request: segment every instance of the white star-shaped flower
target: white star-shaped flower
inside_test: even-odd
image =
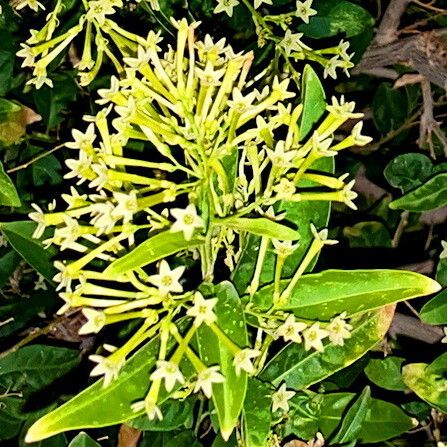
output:
[[[171,214],[176,220],[171,227],[170,232],[183,232],[185,239],[189,241],[192,237],[195,229],[204,227],[204,223],[201,217],[197,213],[195,206],[193,204],[189,204],[185,209],[177,208],[171,210]]]
[[[439,256],[440,259],[444,259],[447,258],[447,241],[441,241],[442,251]]]
[[[183,288],[179,281],[186,267],[182,266],[178,267],[171,270],[169,265],[166,260],[161,260],[159,268],[159,273],[154,275],[149,276],[148,281],[152,284],[158,288],[160,295],[165,296],[171,293],[181,293],[183,290]]]
[[[352,327],[349,323],[346,322],[346,311],[338,316],[332,319],[326,329],[329,333],[329,340],[333,343],[337,345],[344,346],[344,340],[351,337],[351,333]]]
[[[225,12],[228,16],[232,17],[233,13],[233,8],[240,4],[238,0],[217,0],[217,5],[214,10],[215,15],[216,14],[218,13]]]
[[[329,336],[329,332],[326,330],[321,328],[319,322],[316,322],[310,327],[304,330],[302,335],[304,339],[304,347],[306,351],[310,350],[312,348],[322,353],[324,349],[322,341],[325,338]]]
[[[198,393],[201,389],[207,398],[211,398],[212,394],[212,383],[223,383],[225,380],[224,376],[219,372],[219,366],[212,366],[199,372],[196,383],[195,382],[194,392]]]
[[[205,299],[200,292],[195,292],[193,301],[194,305],[187,312],[188,316],[195,317],[194,324],[198,328],[202,323],[206,323],[208,325],[216,321],[217,317],[213,311],[213,309],[219,299],[213,298]]]
[[[254,8],[257,9],[264,3],[269,5],[273,5],[272,0],[254,0]]]
[[[84,335],[88,334],[97,333],[103,328],[106,323],[106,316],[104,312],[89,308],[82,309],[83,315],[87,318],[87,322],[78,330],[79,335]]]
[[[296,4],[296,16],[298,17],[306,23],[309,23],[309,18],[317,14],[317,11],[311,8],[313,0],[307,0],[303,2],[301,1],[297,1]]]
[[[301,335],[300,335],[303,330],[307,328],[307,324],[300,322],[295,322],[295,316],[291,314],[287,318],[285,322],[276,330],[276,335],[283,338],[285,342],[291,341],[295,343],[301,343],[302,341]]]
[[[280,387],[276,392],[272,394],[272,412],[274,412],[281,408],[285,412],[289,411],[289,406],[288,401],[297,393],[293,391],[287,391],[285,382]]]
[[[165,383],[165,387],[168,392],[172,391],[177,381],[182,385],[185,381],[183,375],[179,369],[177,364],[169,361],[160,360],[156,362],[157,368],[150,376],[151,380],[158,380],[163,379]]]
[[[236,375],[240,376],[239,375],[242,370],[250,374],[254,374],[254,367],[251,360],[259,356],[261,353],[259,350],[246,348],[241,350],[234,356],[233,363],[235,367],[236,371]]]

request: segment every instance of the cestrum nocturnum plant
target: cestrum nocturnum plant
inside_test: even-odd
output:
[[[45,212],[36,204],[30,218],[38,223],[34,236],[40,238],[48,226],[55,231],[43,243],[59,247],[57,288],[64,303],[59,312],[81,308],[86,320],[79,333],[98,333],[105,327],[132,320],[138,323],[134,332],[121,347],[105,345],[103,351],[90,357],[96,364],[91,375],[104,377],[104,388],[118,379],[128,356],[145,342],[156,340],[156,357],[147,377],[147,394],[132,403],[133,417],[146,413],[150,420],[163,419],[162,405],[168,397],[181,398],[197,392],[218,402],[229,380],[242,381],[262,371],[272,342],[302,344],[305,351],[324,352],[326,342],[341,346],[351,337],[352,326],[343,312],[328,319],[300,318],[287,309],[288,300],[297,283],[325,245],[332,244],[327,230],[308,223],[308,228],[298,228],[283,204],[341,202],[355,209],[352,181],[313,169],[320,161],[332,159],[341,149],[370,142],[361,132],[361,123],[345,139],[334,141],[334,132],[350,118],[360,118],[352,102],[334,98],[313,133],[305,136],[299,124],[303,109],[287,79],[274,78],[271,85],[256,85],[248,73],[254,57],[251,53],[236,53],[222,39],[216,42],[208,35],[202,41],[195,38],[197,23],[173,22],[177,29],[176,48],[164,47],[161,36],[153,32],[139,42],[135,57],[124,57],[122,78],[112,77],[109,89],[100,89],[97,103],[104,107],[94,116],[85,116],[86,129],[73,131],[73,141],[66,144],[73,154],[66,162],[68,170],[64,177],[74,186],[61,198],[65,204]],[[228,280],[217,287],[212,284],[229,277],[243,257],[248,242],[254,235],[260,240],[248,287],[239,292],[244,296],[230,305],[229,297],[238,293]],[[270,305],[264,314],[257,307],[256,298],[267,253],[276,257]],[[300,246],[300,233],[305,230],[312,235],[307,251],[284,286],[284,265]],[[236,424],[218,411],[222,434],[227,440]],[[221,348],[227,357],[225,370],[212,355]],[[249,337],[244,317],[257,330],[256,340]],[[130,140],[142,142],[141,152],[127,146]],[[207,353],[206,343],[214,338],[219,343]],[[32,428],[27,439],[39,437]],[[222,316],[233,311],[229,320]],[[274,403],[285,410],[286,404]]]

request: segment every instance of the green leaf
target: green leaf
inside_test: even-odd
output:
[[[365,420],[370,403],[370,387],[365,387],[365,388],[346,413],[337,432],[332,440],[333,444],[351,442],[358,439],[364,420]]]
[[[149,374],[158,358],[159,346],[159,338],[155,337],[133,355],[125,364],[121,370],[119,375],[108,387],[104,388],[102,379],[97,381],[92,385],[74,397],[69,401],[38,420],[29,430],[26,438],[27,442],[35,442],[69,430],[109,426],[128,421],[144,413],[144,410],[136,414],[131,408],[131,404],[142,399],[147,391]],[[171,349],[173,341],[169,342],[167,347]]]
[[[264,447],[266,444],[266,440],[270,432],[271,418],[271,405],[272,401],[271,396],[271,389],[267,384],[251,377],[248,382],[247,393],[245,398],[243,411],[244,423],[245,447]]]
[[[0,205],[4,206],[21,207],[21,202],[15,187],[13,183],[7,174],[4,170],[3,164],[0,161]]]
[[[291,294],[288,301],[281,309],[292,312],[299,317],[308,319],[327,320],[338,314],[345,312],[350,315],[378,308],[385,305],[437,292],[441,288],[437,282],[427,277],[414,272],[397,270],[328,270],[317,274],[304,275],[298,282]],[[272,303],[273,285],[268,285],[259,290],[253,297],[253,302],[256,307],[263,310],[270,308]],[[288,279],[281,282],[283,288],[289,283]]]
[[[404,391],[408,389],[402,379],[401,373],[402,363],[406,360],[403,358],[390,356],[383,359],[371,359],[365,369],[365,373],[370,381],[382,388],[393,391]]]
[[[77,435],[73,439],[68,446],[69,447],[101,447],[100,445],[84,432],[82,432]]]
[[[445,390],[445,371],[447,371],[447,367],[443,374],[437,371],[431,371],[428,364],[422,363],[413,363],[404,366],[402,372],[403,379],[406,384],[417,396],[442,412],[447,413],[447,394]]]
[[[440,325],[447,324],[447,290],[444,290],[439,294],[432,299],[423,306],[420,312],[420,318],[426,323],[436,325]]]
[[[53,87],[44,86],[38,90],[34,88],[32,95],[38,111],[48,128],[53,128],[63,121],[63,113],[69,111],[70,104],[76,100],[76,96],[78,91],[78,87],[72,73],[64,72],[51,77],[53,81]]]
[[[247,388],[247,375],[243,370],[238,377],[233,364],[233,355],[208,326],[202,324],[197,333],[198,344],[201,358],[209,365],[218,364],[225,379],[224,383],[213,385],[213,402],[217,412],[221,435],[227,441],[237,424],[242,408]],[[247,346],[248,338],[243,309],[237,291],[230,282],[226,281],[216,286],[214,292],[218,300],[214,309],[217,319],[216,325],[237,345],[241,348]]]
[[[392,241],[388,230],[382,222],[370,221],[368,222],[360,222],[355,224],[351,227],[347,226],[343,228],[343,234],[349,241],[350,248],[377,247],[383,247],[392,248]]]
[[[413,427],[412,419],[404,413],[399,407],[391,403],[382,400],[370,398],[369,407],[362,425],[359,437],[362,443],[374,443],[388,440],[397,436],[405,432]],[[326,439],[333,435],[336,429],[340,419],[349,405],[355,398],[356,395],[352,393],[332,393],[323,396],[318,417],[318,424],[317,428],[321,431]]]
[[[10,244],[22,257],[22,258],[51,283],[56,272],[51,259],[56,254],[56,250],[53,246],[46,250],[40,241],[31,237],[37,224],[30,221],[15,221],[17,222],[0,223],[0,228]]]
[[[230,217],[223,219],[215,220],[215,223],[240,231],[246,231],[255,235],[268,237],[274,239],[293,241],[297,240],[300,237],[298,232],[289,227],[266,218],[238,218]]]
[[[0,385],[11,391],[19,391],[26,394],[37,391],[42,389],[77,366],[80,360],[78,350],[40,345],[30,345],[9,354],[0,360]]]
[[[191,428],[193,415],[193,411],[196,401],[195,397],[182,400],[169,400],[161,405],[160,409],[163,415],[163,420],[150,420],[146,414],[127,422],[128,425],[136,429],[144,431],[170,431],[181,428]]]
[[[432,175],[433,167],[432,160],[426,155],[418,153],[407,153],[395,157],[386,167],[384,171],[384,175],[390,185],[396,188],[400,188],[404,193],[420,185]]]
[[[374,26],[374,20],[367,10],[352,2],[343,0],[336,2],[331,0],[316,2],[316,6],[319,14],[315,17],[312,17],[309,23],[300,25],[299,30],[305,33],[308,37],[315,38],[331,37],[339,33],[345,33],[347,37],[352,37],[360,34],[370,27]]]
[[[322,116],[326,108],[326,102],[324,89],[316,73],[310,65],[306,65],[303,71],[302,80],[302,98],[303,110],[301,116],[299,127],[300,131],[300,139],[303,140]]]
[[[0,441],[2,441],[16,437],[20,431],[23,421],[20,415],[22,406],[24,402],[21,398],[9,396],[5,397],[0,396]]]
[[[374,122],[377,128],[382,134],[386,134],[402,125],[408,117],[409,113],[408,112],[409,107],[407,95],[401,91],[393,88],[391,84],[383,82],[377,90],[372,103],[373,109],[373,116]]]
[[[163,447],[202,447],[201,443],[197,441],[195,434],[191,431],[187,430],[176,435],[167,441],[163,442]]]
[[[14,64],[16,58],[15,54],[17,50],[17,40],[11,32],[15,24],[15,20],[8,20],[7,29],[0,29],[0,96],[5,95],[10,90],[14,78],[13,74]],[[0,17],[4,16],[0,13]]]
[[[422,185],[404,195],[398,199],[391,202],[388,206],[392,209],[401,209],[416,212],[422,212],[438,208],[447,204],[447,173],[440,173]]]
[[[0,257],[0,289],[4,287],[7,282],[18,266],[21,260],[20,256],[13,250],[10,250]]]
[[[353,327],[350,338],[345,340],[344,346],[339,346],[332,343],[327,343],[323,352],[313,351],[305,351],[302,344],[289,344],[270,360],[260,375],[261,379],[272,383],[275,387],[285,382],[288,388],[292,388],[296,390],[301,390],[328,377],[337,371],[351,364],[362,356],[379,342],[386,333],[394,315],[394,306],[388,306],[364,315],[356,321],[351,320]]]
[[[203,244],[203,240],[199,239],[185,240],[182,233],[176,232],[164,231],[153,236],[142,243],[125,255],[110,264],[103,273],[113,275],[122,274],[134,269],[147,265],[186,249],[191,248]]]

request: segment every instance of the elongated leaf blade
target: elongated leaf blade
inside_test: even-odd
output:
[[[233,365],[233,356],[209,327],[203,325],[199,328],[197,337],[201,358],[209,365],[218,364],[225,379],[225,383],[213,385],[213,402],[217,411],[221,435],[227,441],[237,424],[242,408],[247,388],[247,374],[242,370],[238,376]],[[242,348],[246,346],[248,341],[246,326],[244,319],[244,314],[237,291],[231,283],[226,281],[221,283],[214,288],[218,301],[214,309],[217,319],[217,325],[234,343]]]
[[[21,202],[15,187],[8,174],[4,170],[3,165],[0,161],[0,205],[6,206],[19,207],[21,206]]]
[[[427,181],[427,182],[396,200],[392,201],[389,206],[392,209],[401,209],[416,212],[422,212],[438,208],[447,204],[447,173],[441,173]]]
[[[70,430],[93,428],[118,424],[141,415],[145,411],[135,412],[131,409],[131,404],[143,398],[148,388],[150,371],[154,366],[158,357],[159,345],[159,340],[157,336],[135,353],[124,365],[118,377],[107,387],[103,388],[103,379],[99,380],[66,403],[44,416],[31,426],[26,437],[26,442],[36,442],[62,432]]]
[[[245,445],[248,447],[264,447],[268,436],[270,432],[271,418],[272,418],[271,407],[272,400],[270,387],[265,383],[251,377],[248,382],[247,394],[245,399],[243,412],[244,418],[244,423]]]
[[[152,263],[183,250],[203,244],[203,240],[199,239],[185,240],[182,233],[177,232],[173,233],[169,231],[165,231],[153,236],[142,243],[130,252],[110,264],[103,273],[112,275],[125,273],[132,270]]]
[[[361,431],[363,423],[367,415],[368,407],[369,409],[371,392],[369,387],[366,387],[349,409],[342,421],[339,429],[332,440],[332,443],[337,444],[342,444],[347,442],[351,442],[357,439]]]
[[[292,312],[297,316],[304,318],[324,320],[346,311],[348,316],[378,308],[382,306],[417,297],[434,293],[440,290],[440,285],[435,281],[427,277],[414,272],[397,270],[329,270],[316,274],[309,274],[300,278],[288,301],[281,309]],[[268,285],[258,291],[253,298],[254,305],[260,309],[266,310],[272,305],[273,285]],[[283,280],[281,286],[286,287],[289,281]]]
[[[395,306],[387,306],[367,314],[359,318],[357,322],[352,322],[354,327],[351,333],[351,338],[345,340],[345,344],[341,347],[332,343],[327,343],[323,352],[313,351],[305,351],[302,344],[289,344],[284,348],[269,362],[261,373],[260,378],[277,386],[285,382],[288,388],[299,390],[305,389],[311,385],[320,381],[349,365],[362,356],[379,342],[387,332],[393,318]]]
[[[291,241],[297,240],[299,237],[299,233],[291,228],[287,226],[266,218],[227,218],[217,222],[230,228],[240,231],[245,231],[259,236],[263,236],[275,239]]]
[[[15,222],[1,223],[0,228],[10,244],[22,257],[27,262],[46,279],[51,283],[56,272],[51,259],[56,255],[56,251],[54,247],[49,247],[49,249],[45,249],[40,240],[34,239],[32,235],[36,227],[36,223],[29,221],[17,221]]]
[[[306,65],[303,71],[302,80],[302,98],[303,110],[300,122],[300,138],[303,139],[310,131],[315,124],[320,119],[324,112],[326,107],[325,93],[322,85],[316,73],[310,65]]]

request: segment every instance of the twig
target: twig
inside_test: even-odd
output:
[[[381,22],[377,31],[375,42],[376,45],[381,46],[386,45],[396,40],[398,36],[398,29],[400,24],[401,18],[411,0],[391,0],[384,14]]]
[[[393,238],[392,241],[392,246],[393,248],[397,248],[399,244],[401,238],[407,225],[408,225],[408,220],[409,212],[405,211],[401,213],[401,217],[397,228]]]
[[[402,335],[417,340],[430,344],[438,343],[442,338],[444,334],[442,328],[428,325],[422,322],[417,318],[399,313],[396,313],[388,333],[393,337],[398,335]]]
[[[6,357],[7,355],[16,351],[20,348],[28,344],[37,338],[43,335],[49,334],[58,324],[66,318],[64,315],[55,319],[47,325],[43,327],[34,330],[24,338],[7,350],[0,353],[0,359]]]
[[[20,165],[5,171],[9,174],[18,171],[22,169],[25,169],[35,162],[66,146],[64,145],[66,144],[62,144],[57,146],[52,149],[39,154],[30,160]]]

